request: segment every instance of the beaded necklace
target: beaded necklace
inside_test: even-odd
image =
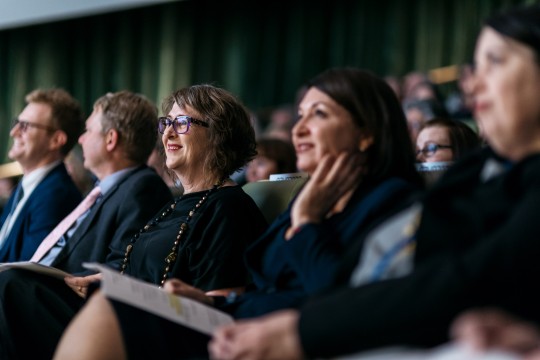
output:
[[[186,220],[181,225],[170,252],[165,259],[165,269],[160,283],[160,287],[163,286],[169,272],[176,259],[177,255],[178,246],[183,235],[187,230],[189,222],[195,213],[209,197],[209,195],[223,185],[226,179],[222,179],[215,184],[214,184],[212,188],[208,190],[189,213]],[[154,226],[155,226],[165,218],[172,213],[175,208],[177,203],[183,198],[180,196],[166,209],[161,214],[159,217],[152,220],[148,223],[133,236],[126,248],[124,259],[121,268],[121,274],[123,274],[128,265],[133,246],[140,236],[142,234],[150,230]]]

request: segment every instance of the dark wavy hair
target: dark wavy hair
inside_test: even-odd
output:
[[[209,123],[209,140],[211,144],[212,153],[206,157],[204,171],[217,178],[227,177],[247,164],[257,154],[256,147],[255,133],[250,118],[250,114],[243,104],[232,94],[226,90],[209,84],[201,84],[179,89],[166,98],[162,104],[162,112],[167,115],[175,103],[182,108],[189,107],[193,109],[201,116],[203,120]]]
[[[328,69],[307,82],[306,89],[314,87],[323,92],[347,110],[351,115],[355,123],[373,136],[373,144],[366,150],[368,171],[365,177],[377,182],[390,177],[401,177],[419,184],[423,183],[415,169],[415,157],[408,131],[406,119],[401,105],[392,89],[385,81],[368,71],[351,67]]]
[[[528,46],[534,50],[536,56],[536,61],[540,63],[540,4],[526,5],[518,6],[497,14],[486,19],[484,24],[490,27],[499,33],[503,35]]]

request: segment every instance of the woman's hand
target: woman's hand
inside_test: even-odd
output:
[[[209,305],[213,306],[214,300],[211,296],[207,296],[204,291],[187,284],[178,279],[170,279],[165,282],[163,289],[168,292],[176,295],[180,295],[200,302]]]
[[[452,335],[458,342],[462,343],[471,348],[482,351],[496,349],[526,355],[526,359],[540,359],[540,331],[535,325],[516,318],[498,309],[479,309],[466,312],[457,318],[454,322],[451,329]]]
[[[65,283],[74,291],[80,296],[84,298],[86,296],[89,284],[93,282],[101,280],[102,276],[100,273],[95,274],[83,277],[68,277],[64,278]]]
[[[319,223],[333,210],[341,211],[345,206],[349,198],[344,196],[350,196],[360,182],[364,171],[363,164],[365,160],[364,156],[360,153],[341,153],[337,157],[330,155],[325,155],[308,181],[298,195],[291,209],[291,227],[286,235],[286,239],[290,239],[294,234],[295,230],[307,223]]]
[[[293,360],[302,359],[303,355],[297,331],[297,326],[299,315],[297,311],[293,310],[284,310],[262,317],[246,321],[238,321],[237,323],[219,328],[214,334],[213,338],[209,344],[209,350],[211,358],[220,360],[239,359],[261,360],[266,359],[271,360],[275,359],[286,360]]]

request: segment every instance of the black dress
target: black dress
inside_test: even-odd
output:
[[[175,262],[167,278],[177,278],[198,288],[208,290],[245,286],[248,279],[243,257],[246,246],[255,240],[267,227],[266,221],[258,208],[250,197],[238,186],[221,188],[210,194],[208,198],[194,214],[188,223],[188,228],[181,238]],[[185,222],[188,214],[208,191],[186,194],[180,200],[172,213],[164,218],[142,235],[134,244],[125,273],[142,280],[156,284],[160,284],[165,268],[165,259],[171,250],[180,228],[181,223]]]
[[[247,284],[248,277],[243,258],[245,247],[263,233],[267,226],[266,221],[254,202],[239,186],[222,188],[211,194],[197,211],[189,222],[189,228],[180,241],[178,255],[170,275],[203,290],[219,289],[243,286]],[[179,336],[168,344],[173,348],[182,348],[178,351],[162,348],[149,347],[147,334],[166,332],[169,327],[179,334],[176,324],[120,302],[111,300],[120,324],[130,359],[165,358],[165,354],[182,354],[182,358],[207,358],[206,347],[209,337],[186,329],[186,336]],[[168,216],[135,242],[128,266],[125,273],[143,280],[159,284],[164,271],[165,263],[164,259],[170,251],[181,224],[206,191],[185,195],[175,208],[173,216]],[[139,327],[140,323],[145,324],[143,332]]]

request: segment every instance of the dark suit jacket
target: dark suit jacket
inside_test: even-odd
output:
[[[94,207],[77,229],[51,265],[70,273],[91,273],[81,266],[83,262],[95,262],[106,263],[110,266],[119,269],[120,264],[124,257],[125,250],[132,236],[142,228],[166,203],[172,200],[172,195],[169,189],[160,176],[152,169],[144,165],[135,169],[114,186]]]
[[[343,287],[314,299],[302,309],[299,326],[302,345],[310,357],[328,357],[361,351],[376,347],[395,345],[432,346],[447,341],[450,323],[464,310],[475,307],[496,306],[540,324],[540,296],[536,290],[538,281],[538,262],[540,258],[540,155],[531,156],[512,166],[505,173],[484,182],[480,175],[487,160],[493,157],[488,148],[479,153],[463,160],[448,170],[426,195],[423,202],[422,220],[417,233],[417,248],[414,271],[408,276],[353,288]]]
[[[36,187],[24,205],[16,220],[6,241],[0,250],[0,262],[26,261],[30,259],[42,241],[56,226],[66,216],[81,202],[82,196],[66,169],[65,164],[61,163],[50,171]],[[8,215],[15,196],[14,192],[6,205],[0,221],[2,225]]]
[[[100,262],[117,268],[123,259],[125,250],[133,235],[155,216],[164,205],[172,199],[172,194],[160,176],[152,169],[145,165],[141,165],[129,173],[109,190],[92,209],[58,255],[52,265],[65,271],[82,275],[91,272],[81,266],[83,262]],[[84,303],[84,299],[80,297],[63,282],[49,276],[23,270],[13,269],[0,272],[0,359],[30,358],[39,359],[50,359],[62,332],[65,327]],[[28,341],[32,342],[32,346],[27,345]]]

